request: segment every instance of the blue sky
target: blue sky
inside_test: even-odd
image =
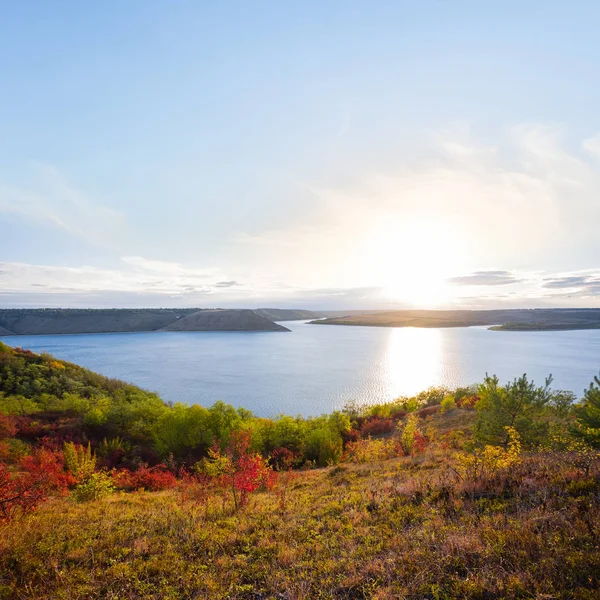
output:
[[[464,2],[460,1],[384,2],[169,2],[108,0],[98,3],[33,1],[1,3],[0,56],[3,90],[0,99],[0,306],[295,306],[339,308],[410,306],[600,306],[600,112],[600,5],[593,2]]]

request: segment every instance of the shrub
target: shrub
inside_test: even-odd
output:
[[[64,460],[66,469],[70,472],[79,483],[86,481],[94,472],[96,464],[96,459],[92,453],[90,443],[85,447],[81,445],[70,442],[64,444],[63,449]]]
[[[418,427],[418,417],[414,414],[410,414],[407,419],[405,425],[399,424],[398,427],[401,432],[400,439],[400,443],[402,450],[405,455],[410,455],[412,452],[415,440],[414,435]]]
[[[480,397],[476,395],[471,395],[467,396],[463,396],[456,401],[456,405],[460,408],[469,410],[475,409],[476,404],[480,401]]]
[[[520,437],[516,429],[506,426],[506,433],[508,440],[507,447],[487,445],[470,453],[460,453],[456,454],[456,466],[454,470],[463,480],[472,481],[476,481],[480,479],[487,479],[496,475],[499,471],[511,468],[521,463],[521,450]]]
[[[286,471],[292,468],[299,460],[299,456],[287,448],[281,447],[282,448],[277,448],[271,453],[270,462],[275,470],[280,471]]]
[[[262,485],[268,488],[274,486],[276,475],[260,455],[250,450],[250,436],[248,432],[238,430],[232,432],[228,443],[223,452],[216,442],[209,451],[209,458],[199,463],[199,470],[217,479],[223,488],[227,488],[231,490],[236,510],[247,503],[248,495],[258,489]]]
[[[158,491],[174,487],[176,484],[176,479],[173,473],[166,469],[165,465],[160,464],[153,467],[142,465],[135,471],[131,471],[128,469],[115,470],[112,474],[112,478],[116,488],[132,491],[143,489],[149,491]]]
[[[17,431],[15,419],[13,417],[6,415],[0,414],[0,440],[13,437]]]
[[[360,436],[364,438],[375,435],[380,435],[389,433],[395,430],[396,424],[392,418],[382,418],[377,416],[371,418],[362,425],[360,429]]]
[[[445,413],[449,411],[454,409],[456,407],[456,403],[453,396],[452,395],[449,395],[445,396],[440,405],[440,409],[441,413]]]
[[[21,472],[12,474],[4,463],[0,463],[0,521],[7,521],[20,513],[29,512],[33,510],[53,493],[64,493],[69,485],[73,483],[72,477],[64,472],[62,458],[60,454],[44,449],[39,449],[30,455],[23,458],[20,464]]]
[[[392,439],[374,439],[368,438],[366,439],[360,439],[355,442],[348,442],[344,458],[350,462],[359,463],[365,463],[390,459],[403,454],[401,447]]]
[[[83,483],[81,483],[74,488],[72,492],[73,497],[76,501],[81,502],[95,500],[102,498],[114,492],[115,486],[111,477],[107,473],[101,472],[96,472],[90,474]]]

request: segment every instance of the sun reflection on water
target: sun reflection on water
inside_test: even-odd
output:
[[[385,375],[387,382],[389,397],[394,398],[403,395],[413,395],[439,382],[441,377],[442,365],[441,357],[442,351],[442,332],[437,329],[409,328],[394,328],[389,331],[388,343],[386,348]]]

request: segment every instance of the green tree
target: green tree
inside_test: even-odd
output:
[[[205,408],[198,405],[188,406],[178,403],[160,416],[153,428],[156,449],[164,456],[172,453],[176,456],[181,457],[187,452],[199,447],[208,448],[212,438],[209,420],[209,411]]]
[[[593,381],[585,392],[582,401],[574,410],[577,420],[577,427],[575,433],[581,436],[591,445],[595,447],[600,447],[600,378],[596,375]]]
[[[506,427],[512,427],[516,430],[524,446],[531,446],[541,443],[548,434],[548,423],[546,407],[551,401],[553,396],[550,387],[552,376],[547,377],[544,386],[536,387],[533,381],[528,381],[526,374],[516,379],[504,386],[500,386],[497,376],[487,376],[478,391],[480,398],[476,406],[477,412],[477,419],[475,427],[476,438],[483,443],[502,445],[506,448],[509,442]]]

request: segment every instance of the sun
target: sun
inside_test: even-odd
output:
[[[461,268],[462,260],[462,246],[460,238],[451,227],[435,221],[410,219],[405,221],[378,224],[366,237],[362,249],[360,261],[363,279],[371,285],[382,288],[382,295],[388,299],[420,307],[440,306],[451,298],[451,291],[446,282],[451,275]]]

